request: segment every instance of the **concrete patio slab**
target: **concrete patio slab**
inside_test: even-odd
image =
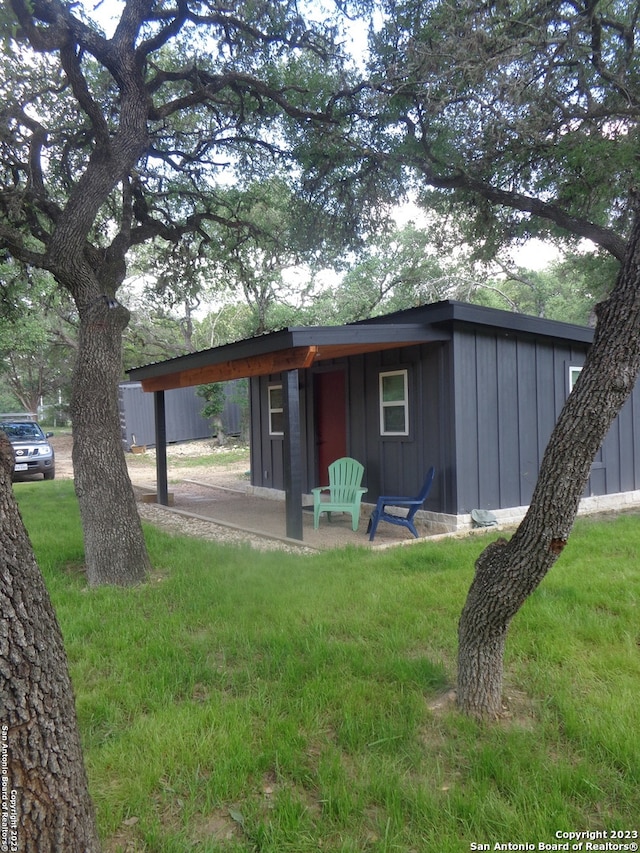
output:
[[[350,514],[333,513],[330,521],[326,514],[322,514],[318,529],[314,530],[312,507],[303,507],[303,541],[289,539],[286,535],[285,501],[253,494],[246,490],[236,489],[196,480],[186,480],[171,484],[172,504],[166,511],[187,517],[197,518],[246,532],[248,536],[263,536],[311,548],[318,551],[351,546],[369,548],[380,548],[419,542],[405,528],[380,523],[374,542],[370,544],[366,530],[371,507],[363,505],[358,530],[353,532]],[[140,500],[148,500],[148,495],[155,492],[155,485],[136,484]]]

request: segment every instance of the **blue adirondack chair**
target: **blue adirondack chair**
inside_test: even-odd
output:
[[[349,512],[352,517],[352,527],[355,532],[358,528],[361,500],[367,489],[361,486],[361,482],[365,467],[355,459],[348,457],[344,457],[336,460],[328,466],[329,480],[329,486],[312,488],[314,503],[314,529],[318,529],[320,513],[326,512],[331,520],[331,512]]]
[[[373,541],[379,521],[384,521],[406,527],[411,531],[415,538],[419,537],[413,521],[416,513],[424,503],[432,486],[435,474],[435,467],[430,467],[420,493],[414,497],[380,496],[368,524],[369,540]],[[387,507],[407,509],[409,511],[404,515],[399,515],[385,511]]]

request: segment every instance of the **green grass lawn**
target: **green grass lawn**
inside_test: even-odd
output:
[[[564,844],[557,832],[639,831],[640,822],[640,516],[630,514],[600,522],[580,521],[557,566],[513,622],[507,646],[506,693],[510,714],[490,725],[464,718],[439,699],[455,680],[456,624],[473,572],[473,561],[489,537],[474,537],[377,552],[351,549],[310,556],[264,553],[178,537],[145,526],[155,571],[149,583],[138,588],[87,590],[82,571],[81,532],[71,482],[16,484],[16,493],[65,636],[91,788],[106,851],[201,851],[453,853],[502,844]]]

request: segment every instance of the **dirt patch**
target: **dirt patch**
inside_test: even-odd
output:
[[[58,435],[55,434],[49,441],[55,452],[56,477],[63,479],[73,479],[72,451],[73,441],[71,435],[62,434]]]
[[[197,440],[169,446],[167,452],[170,479],[174,482],[189,479],[196,479],[229,487],[241,487],[247,483],[248,458],[235,462],[226,462],[222,465],[214,464],[195,467],[180,465],[181,459],[223,453],[229,448],[220,448],[213,440]],[[150,448],[142,455],[126,453],[125,457],[130,478],[134,485],[149,485],[155,483],[155,448]],[[50,441],[55,453],[56,471],[56,479],[73,479],[74,475],[72,457],[73,438],[68,434],[59,434],[52,437]]]

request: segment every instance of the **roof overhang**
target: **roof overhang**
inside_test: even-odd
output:
[[[404,347],[450,339],[450,332],[444,329],[435,329],[424,324],[376,324],[372,323],[344,326],[291,328],[254,338],[244,340],[130,370],[129,375],[132,380],[141,382],[144,391],[154,392],[249,377],[273,374],[295,369],[306,369],[319,362],[388,349]]]

